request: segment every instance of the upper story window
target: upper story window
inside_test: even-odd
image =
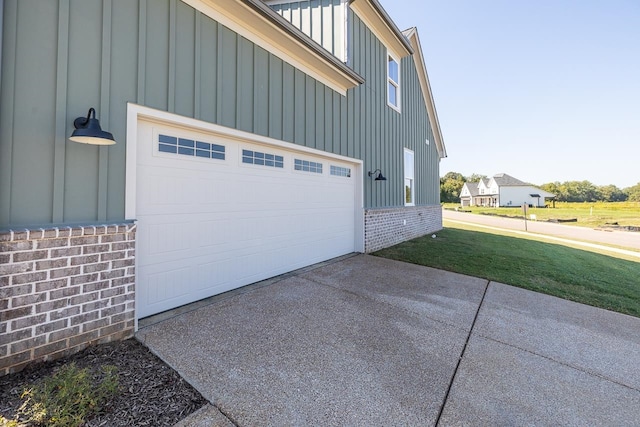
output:
[[[395,109],[399,111],[400,109],[400,67],[399,62],[390,55],[388,55],[387,72],[387,84],[388,88],[387,92],[388,96],[388,105]]]

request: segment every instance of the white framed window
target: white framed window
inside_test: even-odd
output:
[[[284,160],[283,156],[244,149],[242,151],[242,163],[266,166],[277,168],[284,168]]]
[[[294,170],[298,171],[314,173],[321,174],[323,173],[323,164],[321,163],[306,160],[298,159],[294,159]]]
[[[411,206],[415,205],[415,181],[414,177],[415,173],[414,168],[414,152],[406,148],[404,150],[404,188],[405,206]]]
[[[339,166],[331,165],[330,166],[330,175],[349,178],[351,177],[351,169],[349,168]]]
[[[225,160],[226,154],[226,146],[191,138],[169,135],[162,133],[157,133],[157,144],[154,149],[154,156],[159,155],[165,157],[169,154],[175,154],[180,155],[183,160],[186,156],[195,160],[210,159]]]
[[[400,112],[400,65],[399,61],[389,54],[387,56],[387,97],[388,105]]]

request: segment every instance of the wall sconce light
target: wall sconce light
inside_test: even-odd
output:
[[[116,143],[112,134],[101,129],[98,119],[95,118],[95,112],[94,108],[90,108],[86,118],[84,117],[79,117],[74,120],[74,125],[75,129],[69,139],[72,141],[80,143],[96,145],[112,145]]]
[[[370,171],[368,172],[368,176],[370,177],[375,176],[375,180],[378,181],[386,181],[387,179],[387,178],[383,176],[381,171],[380,169],[376,169],[376,170],[372,172]],[[377,172],[377,176],[376,174]]]

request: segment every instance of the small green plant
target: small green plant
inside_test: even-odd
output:
[[[87,368],[81,369],[72,363],[65,366],[53,375],[34,387],[26,389],[22,395],[24,401],[17,413],[27,422],[42,425],[57,427],[81,426],[89,416],[99,413],[103,404],[118,392],[118,380],[115,366],[103,365],[100,372],[94,374]]]

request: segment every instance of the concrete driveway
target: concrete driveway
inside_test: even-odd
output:
[[[597,425],[640,425],[640,319],[635,318],[476,278],[365,255],[355,255],[214,298],[203,306],[139,329],[136,337],[176,370],[213,404],[182,425],[295,426],[394,425]]]

